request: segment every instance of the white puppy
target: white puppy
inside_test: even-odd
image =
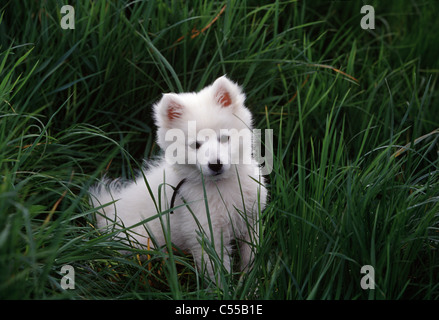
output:
[[[250,112],[244,105],[245,96],[239,86],[223,76],[219,78],[211,85],[196,93],[164,94],[162,98],[154,107],[154,116],[157,127],[157,143],[165,153],[159,160],[148,164],[136,180],[128,183],[104,182],[91,189],[91,200],[94,207],[102,206],[97,217],[98,227],[102,229],[108,226],[118,229],[130,227],[131,245],[142,246],[162,246],[168,241],[192,254],[198,269],[207,271],[211,279],[215,279],[215,269],[206,250],[206,243],[214,249],[226,270],[230,271],[231,265],[232,241],[237,239],[241,261],[241,271],[251,266],[258,237],[259,214],[266,204],[267,191],[257,163],[252,158],[252,117]]]

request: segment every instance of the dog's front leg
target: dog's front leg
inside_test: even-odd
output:
[[[212,248],[206,248],[201,245],[192,251],[196,266],[202,275],[207,272],[208,278],[220,285],[221,282],[219,276],[225,273],[221,271],[224,270],[228,273],[232,272],[231,271],[231,245],[223,245],[219,244],[215,244],[215,252],[209,252]]]
[[[238,245],[240,256],[240,269],[242,272],[246,272],[252,267],[254,260],[259,241],[258,226],[251,230],[247,230],[238,241]]]

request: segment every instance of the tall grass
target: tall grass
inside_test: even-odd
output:
[[[360,26],[362,2],[329,1],[234,1],[216,2],[199,0],[186,5],[178,1],[79,1],[68,3],[76,8],[75,30],[63,30],[60,25],[62,1],[11,1],[2,7],[0,30],[0,297],[4,298],[141,299],[199,299],[204,298],[251,299],[439,299],[438,214],[439,177],[438,162],[438,64],[434,50],[435,2],[409,3],[371,1],[376,13],[376,30],[363,30]],[[127,257],[119,253],[123,245],[96,229],[87,190],[103,173],[130,178],[141,165],[142,158],[157,154],[150,106],[165,92],[197,91],[224,73],[243,86],[257,127],[274,129],[274,168],[269,177],[270,204],[262,213],[260,242],[254,268],[246,274],[225,275],[220,290],[197,272],[190,256],[176,250],[131,250]],[[67,263],[75,268],[75,290],[62,290],[60,268]],[[376,290],[363,290],[360,285],[362,265],[374,266]]]

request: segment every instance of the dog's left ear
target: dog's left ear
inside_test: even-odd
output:
[[[159,102],[154,105],[154,116],[157,127],[170,128],[174,126],[173,122],[176,121],[182,117],[185,108],[182,100],[177,94],[173,93],[165,93],[162,98]]]
[[[243,103],[242,98],[243,96],[241,88],[235,83],[230,80],[225,76],[219,77],[221,78],[216,79],[212,86],[213,87],[214,97],[215,101],[222,107],[233,107]]]

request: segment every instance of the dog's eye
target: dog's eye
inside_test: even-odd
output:
[[[228,142],[230,137],[227,135],[221,135],[219,138],[219,142],[222,143]]]
[[[201,147],[201,143],[197,141],[195,141],[193,142],[189,145],[192,149],[199,149]]]

